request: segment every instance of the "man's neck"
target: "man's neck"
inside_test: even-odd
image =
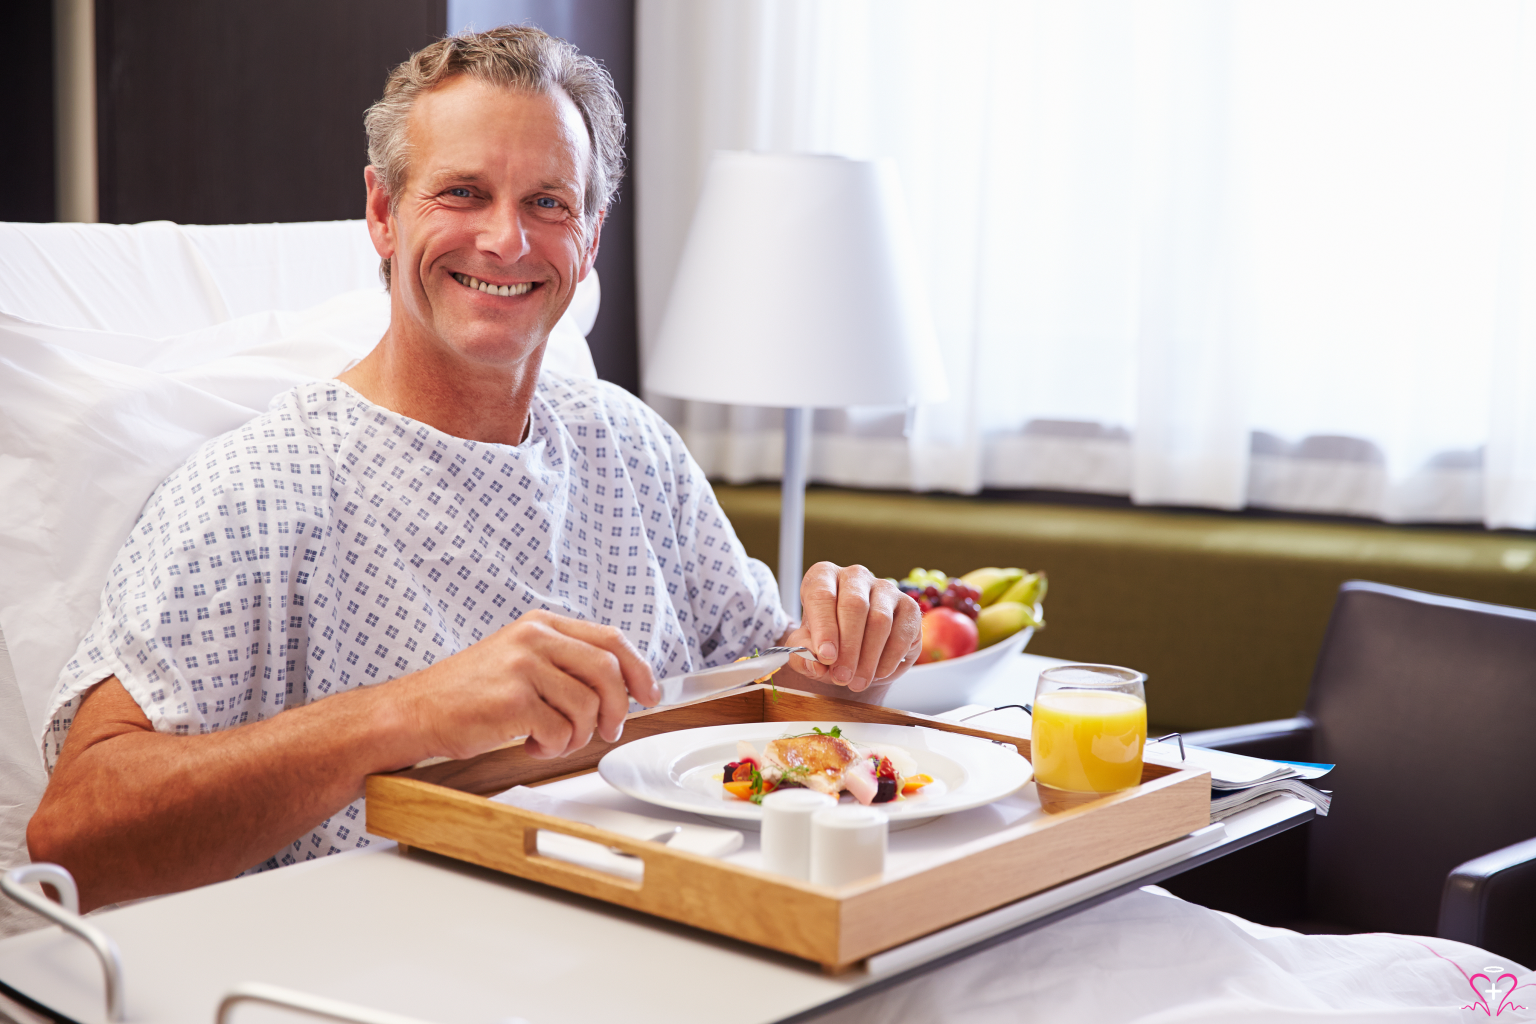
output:
[[[413,344],[408,334],[392,326],[377,346],[359,363],[338,377],[372,403],[422,422],[456,437],[483,442],[516,445],[524,440],[530,427],[529,413],[545,348],[543,344],[519,363],[507,366],[492,366],[466,361],[438,346]]]

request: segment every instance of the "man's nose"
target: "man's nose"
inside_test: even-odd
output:
[[[529,252],[528,236],[522,210],[519,204],[509,203],[497,203],[488,209],[485,220],[481,224],[477,242],[478,248],[496,257],[500,263],[515,263]]]

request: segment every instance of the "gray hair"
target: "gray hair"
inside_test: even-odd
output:
[[[534,94],[566,94],[580,112],[591,141],[591,155],[581,215],[585,232],[590,236],[600,213],[611,203],[623,176],[625,131],[622,104],[609,73],[597,61],[580,53],[575,47],[532,26],[508,26],[481,33],[447,36],[417,52],[389,72],[383,97],[367,110],[364,119],[368,140],[368,156],[393,211],[408,173],[410,144],[405,136],[410,113],[418,96],[463,74],[497,86]],[[387,287],[390,282],[390,260],[385,257],[380,266]]]

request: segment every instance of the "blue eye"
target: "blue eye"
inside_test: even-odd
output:
[[[555,209],[559,205],[558,201],[551,197],[539,197],[536,201],[539,206],[548,209]]]
[[[467,188],[459,187],[458,187],[448,189],[448,194],[461,198],[468,198],[472,195]]]

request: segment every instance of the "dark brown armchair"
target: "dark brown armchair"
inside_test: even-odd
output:
[[[1303,713],[1296,718],[1188,734],[1188,742],[1258,756],[1338,764],[1324,783],[1335,792],[1331,814],[1295,831],[1169,881],[1167,887],[1183,897],[1263,921],[1313,932],[1385,931],[1437,935],[1474,944],[1527,966],[1536,962],[1536,611],[1466,601],[1356,580],[1341,586]]]

